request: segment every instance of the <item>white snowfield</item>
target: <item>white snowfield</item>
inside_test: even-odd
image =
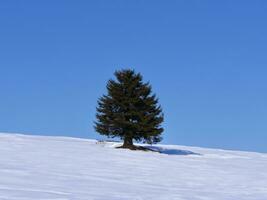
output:
[[[0,200],[153,200],[267,200],[267,154],[209,149],[183,146],[159,145],[153,147],[159,149],[162,153],[134,151],[113,148],[119,143],[100,143],[94,140],[79,139],[62,137],[30,136],[14,134],[6,134],[0,133]]]

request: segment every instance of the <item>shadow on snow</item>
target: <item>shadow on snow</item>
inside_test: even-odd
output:
[[[196,155],[200,156],[203,154],[193,152],[188,150],[186,150],[166,148],[156,146],[144,145],[143,147],[154,152],[157,152],[162,154],[171,155]],[[97,144],[107,143],[110,142],[114,143],[118,143],[121,141],[113,140],[99,140],[98,139]]]
[[[158,152],[162,154],[173,155],[196,155],[200,156],[201,154],[193,152],[188,150],[172,149],[166,149],[161,147],[153,146],[144,146],[147,148],[153,151]]]

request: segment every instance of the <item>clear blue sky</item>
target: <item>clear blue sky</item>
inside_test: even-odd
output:
[[[146,81],[150,81],[155,92],[158,96],[165,113],[164,134],[164,143],[267,152],[267,1],[173,1],[137,0],[127,1],[123,0],[105,1],[98,0],[92,1],[13,1],[5,0],[0,3],[0,131],[50,135],[61,135],[90,138],[98,138],[93,129],[96,101],[105,91],[106,81],[113,76],[114,70],[130,67],[143,74]]]

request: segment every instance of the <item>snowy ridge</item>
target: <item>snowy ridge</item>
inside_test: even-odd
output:
[[[100,143],[95,140],[63,137],[33,136],[17,134],[8,134],[0,133],[0,200],[129,200],[145,200],[149,199],[168,200],[267,200],[267,154],[256,153],[252,152],[230,151],[171,145],[157,145],[150,148],[161,151],[161,153],[134,151],[113,148],[119,144],[112,142]]]

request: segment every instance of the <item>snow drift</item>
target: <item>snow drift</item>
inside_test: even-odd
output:
[[[104,143],[91,140],[61,137],[31,136],[0,133],[0,200],[145,200],[149,199],[164,200],[267,200],[267,154],[209,149],[182,146],[166,145],[157,145],[152,148],[160,151],[162,153],[134,151],[123,149],[115,149],[116,143]]]

